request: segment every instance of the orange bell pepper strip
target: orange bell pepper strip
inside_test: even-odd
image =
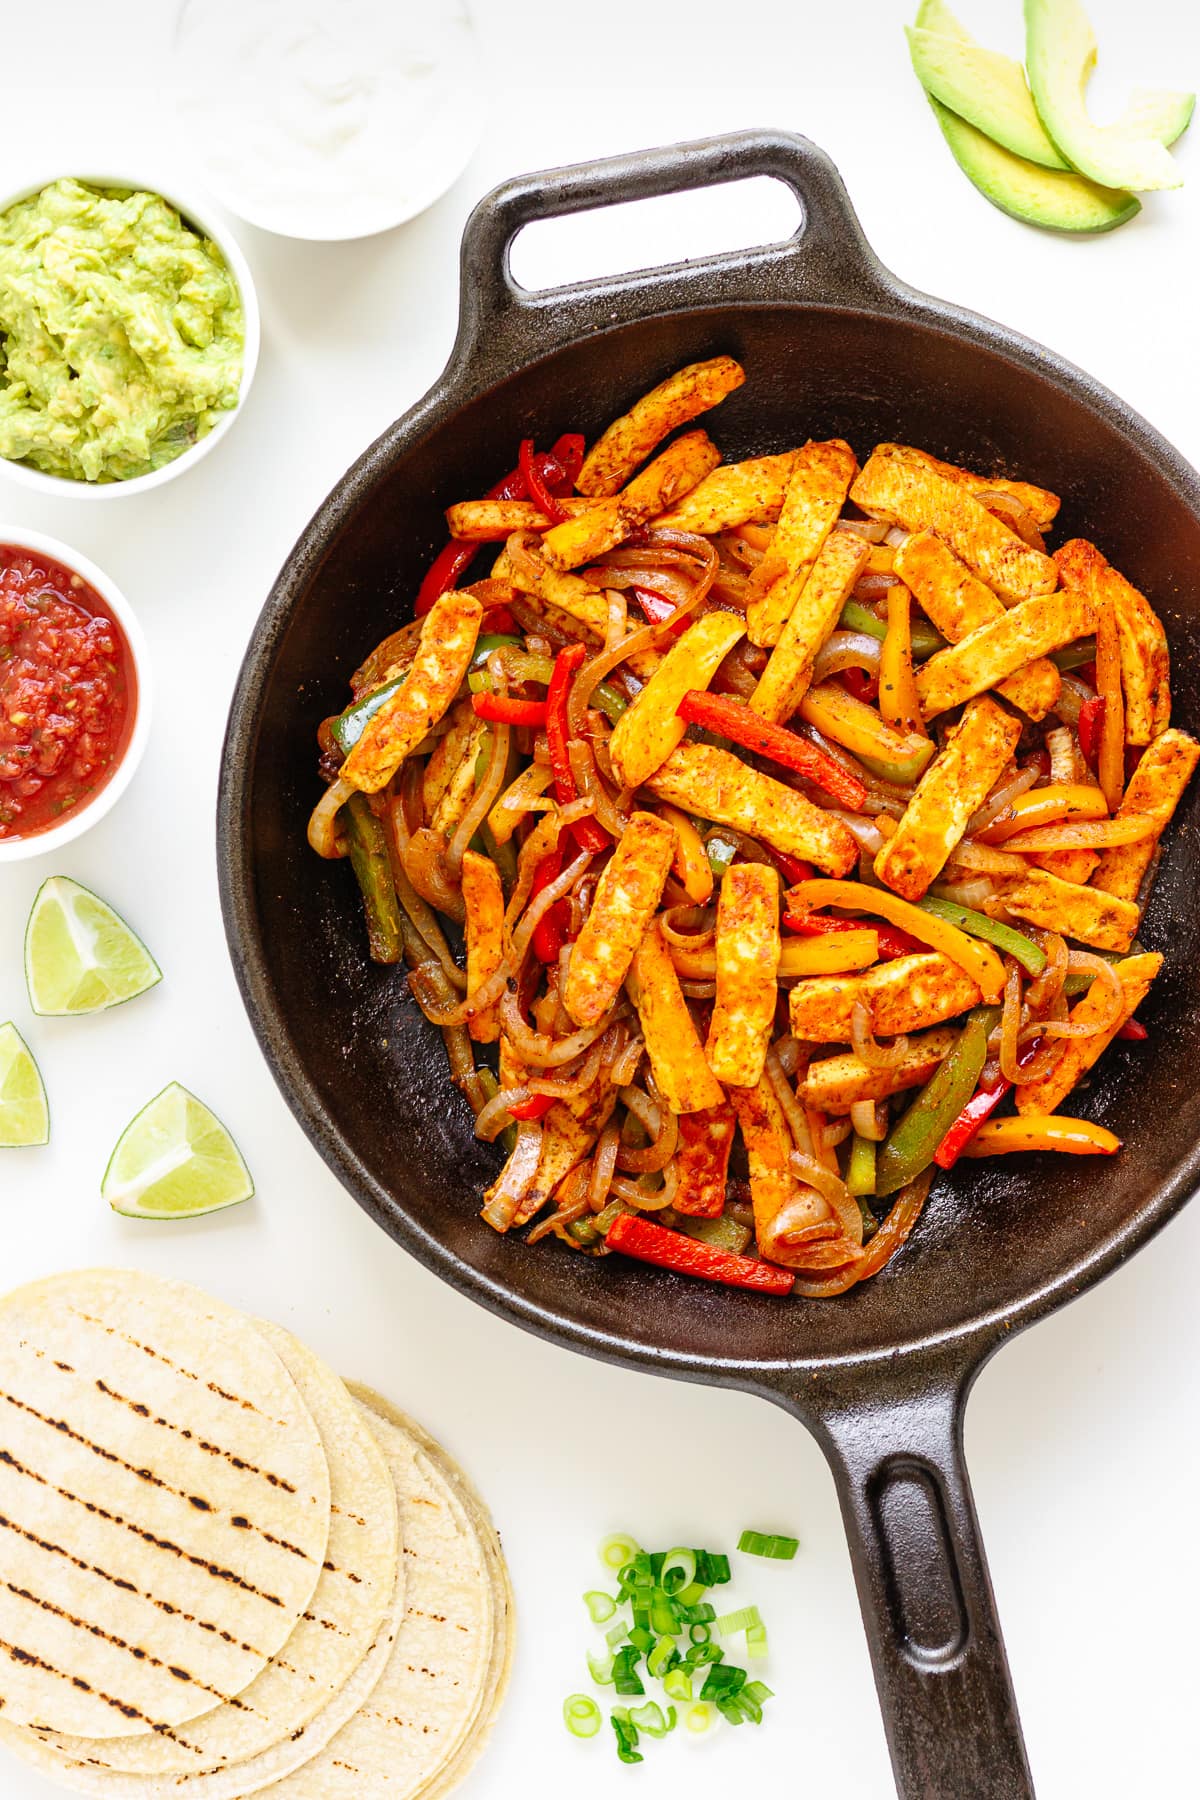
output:
[[[883,721],[900,729],[921,736],[929,736],[923,721],[913,672],[911,626],[911,592],[902,584],[897,583],[887,590],[887,630],[880,656],[878,705]]]
[[[1121,1140],[1109,1130],[1092,1122],[1059,1115],[1034,1115],[1026,1114],[985,1122],[959,1152],[963,1157],[976,1158],[1026,1151],[1054,1151],[1078,1155],[1114,1155],[1121,1147]]]
[[[818,877],[790,889],[786,898],[788,912],[799,914],[829,906],[880,916],[959,966],[977,985],[985,1002],[996,1005],[1002,999],[1005,973],[1000,959],[988,945],[967,935],[955,926],[885,890],[850,881]]]

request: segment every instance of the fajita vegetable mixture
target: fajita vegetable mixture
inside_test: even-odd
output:
[[[877,444],[864,462],[840,439],[728,464],[696,419],[745,381],[740,365],[721,355],[672,374],[586,449],[574,435],[541,454],[526,440],[516,469],[485,497],[449,507],[450,541],[423,581],[414,618],[375,648],[352,678],[352,703],[319,729],[323,792],[308,829],[318,855],[349,858],[362,891],[371,957],[407,967],[412,996],[444,1035],[453,1079],[507,1159],[482,1201],[487,1223],[773,1295],[834,1296],[882,1270],[914,1228],[936,1167],[1016,1151],[1115,1154],[1113,1132],[1059,1110],[1116,1036],[1145,1037],[1134,1016],[1163,963],[1136,941],[1165,830],[1200,757],[1200,743],[1171,725],[1167,635],[1147,599],[1082,538],[1045,549],[1060,499],[1030,482],[972,473],[902,444]],[[461,587],[483,548],[500,545],[491,574]],[[458,967],[446,926],[463,932],[466,969]]]

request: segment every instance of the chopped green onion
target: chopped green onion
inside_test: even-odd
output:
[[[681,1608],[693,1605],[701,1601],[706,1590],[705,1586],[697,1581],[695,1581],[674,1596],[676,1604]]]
[[[569,1732],[577,1738],[591,1738],[600,1731],[602,1724],[602,1714],[595,1701],[586,1695],[576,1694],[565,1699],[563,1706],[564,1721]]]
[[[630,1710],[630,1721],[638,1730],[653,1738],[664,1738],[669,1730],[662,1708],[655,1702],[651,1701],[641,1707]]]
[[[703,1601],[698,1604],[690,1606],[683,1606],[678,1609],[681,1622],[686,1625],[709,1624],[713,1623],[716,1618],[715,1608],[709,1603]]]
[[[710,1643],[712,1634],[709,1626],[705,1623],[700,1622],[689,1626],[689,1639],[693,1645],[704,1645]]]
[[[691,1668],[722,1661],[725,1652],[718,1646],[710,1642],[691,1645],[685,1655],[684,1660]]]
[[[743,1693],[757,1701],[760,1705],[775,1695],[772,1690],[759,1680],[748,1684]]]
[[[714,1718],[713,1709],[705,1703],[698,1703],[689,1707],[684,1716],[684,1723],[687,1730],[697,1736],[710,1730]]]
[[[762,1621],[757,1606],[750,1605],[717,1617],[715,1621],[717,1630],[723,1635],[727,1635],[748,1630],[749,1628],[761,1626]]]
[[[647,1670],[651,1676],[658,1678],[668,1673],[679,1660],[679,1653],[673,1638],[667,1634],[658,1639],[647,1658]]]
[[[628,1635],[630,1627],[628,1621],[619,1621],[604,1635],[610,1648],[614,1648],[623,1643]]]
[[[730,1564],[728,1558],[722,1554],[698,1549],[696,1553],[697,1563],[696,1579],[706,1587],[721,1585],[729,1582],[731,1578]]]
[[[602,1686],[611,1685],[613,1681],[613,1670],[614,1658],[611,1651],[603,1655],[589,1649],[587,1653],[587,1663],[591,1677],[596,1684]]]
[[[799,1539],[782,1535],[766,1534],[753,1530],[744,1530],[739,1538],[738,1550],[744,1553],[779,1560],[791,1560],[797,1554]]]
[[[716,1700],[738,1693],[745,1684],[747,1679],[746,1671],[738,1666],[726,1664],[715,1664],[710,1667],[701,1692],[701,1700]]]
[[[685,1548],[675,1548],[666,1553],[658,1577],[659,1583],[665,1593],[673,1597],[696,1581],[697,1557],[695,1551]]]
[[[608,1593],[597,1590],[591,1590],[584,1593],[583,1599],[593,1622],[597,1624],[605,1623],[613,1617],[617,1609],[615,1600]]]
[[[626,1710],[614,1708],[611,1714],[611,1721],[617,1741],[617,1752],[620,1760],[626,1764],[639,1763],[645,1760],[637,1749],[638,1733]]]
[[[644,1686],[637,1671],[637,1665],[640,1653],[635,1647],[630,1646],[617,1652],[613,1661],[613,1680],[617,1694],[625,1696],[644,1695],[645,1691]]]
[[[615,1533],[605,1538],[599,1546],[599,1557],[604,1566],[615,1573],[624,1569],[639,1552],[639,1545],[626,1533]]]
[[[766,1657],[768,1653],[768,1637],[766,1627],[760,1624],[746,1630],[746,1654],[749,1659],[758,1660]]]
[[[693,1696],[692,1677],[685,1668],[676,1666],[669,1669],[663,1678],[662,1684],[665,1692],[672,1700],[689,1701]]]
[[[680,1623],[680,1612],[672,1600],[660,1589],[655,1589],[651,1600],[650,1611],[650,1626],[658,1634],[675,1635],[678,1631]]]
[[[655,1646],[655,1637],[648,1629],[636,1624],[628,1633],[629,1642],[642,1654],[648,1654]]]
[[[949,922],[965,933],[992,944],[1001,951],[1014,957],[1031,976],[1040,976],[1046,965],[1046,954],[1034,941],[1001,921],[992,919],[986,915],[945,899],[927,893],[917,904],[921,910]]]

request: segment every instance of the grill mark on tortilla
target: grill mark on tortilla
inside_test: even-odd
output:
[[[94,1326],[169,1367],[186,1379],[201,1384],[221,1399],[267,1419],[281,1429],[288,1429],[288,1422],[266,1415],[252,1402],[223,1388],[213,1380],[206,1380],[196,1372],[185,1368],[164,1353],[109,1324],[105,1320],[73,1306],[70,1311],[85,1322]]]
[[[17,1473],[56,1493],[69,1502],[83,1506],[86,1511],[132,1533],[146,1543],[164,1550],[220,1580],[226,1581],[279,1609],[285,1607],[282,1599],[266,1592],[236,1573],[194,1553],[188,1552],[171,1540],[159,1537],[150,1531],[55,1483],[23,1465],[6,1449],[0,1448],[0,1463],[11,1468]]]
[[[330,1509],[331,1513],[347,1518],[353,1523],[364,1529],[368,1528],[366,1519],[344,1507],[331,1502]]]
[[[93,1687],[82,1677],[69,1675],[21,1646],[11,1644],[0,1638],[0,1653],[7,1654],[10,1660],[39,1670],[84,1692],[92,1694],[106,1705],[120,1712],[124,1717],[141,1721],[150,1729],[154,1729],[154,1721],[129,1702],[121,1700]]]
[[[173,1603],[150,1594],[139,1588],[135,1584],[75,1555],[63,1546],[52,1543],[0,1514],[0,1529],[10,1530],[47,1553],[64,1557],[81,1572],[92,1573],[121,1590],[129,1592],[169,1616],[175,1616],[205,1632],[216,1636],[228,1644],[261,1661],[265,1660],[263,1654],[225,1629],[184,1611]]]
[[[56,1419],[1,1389],[0,1400],[25,1413],[75,1442],[97,1457],[120,1468],[151,1486],[185,1500],[196,1510],[218,1516],[221,1510],[201,1496],[188,1493],[161,1478],[148,1468],[139,1468],[77,1431],[64,1419]],[[305,1561],[313,1560],[302,1548],[255,1525],[244,1514],[230,1515],[230,1523],[237,1529],[250,1530],[267,1542]]]
[[[342,1568],[327,1559],[322,1566],[324,1571],[334,1575],[338,1575],[357,1585],[362,1585],[362,1576],[351,1570]]]
[[[236,1696],[228,1696],[180,1666],[166,1662],[149,1651],[132,1644],[96,1623],[76,1615],[45,1597],[5,1580],[0,1582],[0,1587],[40,1610],[50,1614],[74,1628],[102,1641],[117,1650],[127,1653],[136,1661],[167,1672],[177,1680],[210,1695],[218,1701],[244,1711],[251,1710]]]

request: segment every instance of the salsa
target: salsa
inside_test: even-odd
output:
[[[11,546],[0,546],[0,841],[31,836],[49,828],[94,796],[118,766],[131,734],[136,706],[136,678],[129,646],[101,597],[81,576],[49,558]]]

